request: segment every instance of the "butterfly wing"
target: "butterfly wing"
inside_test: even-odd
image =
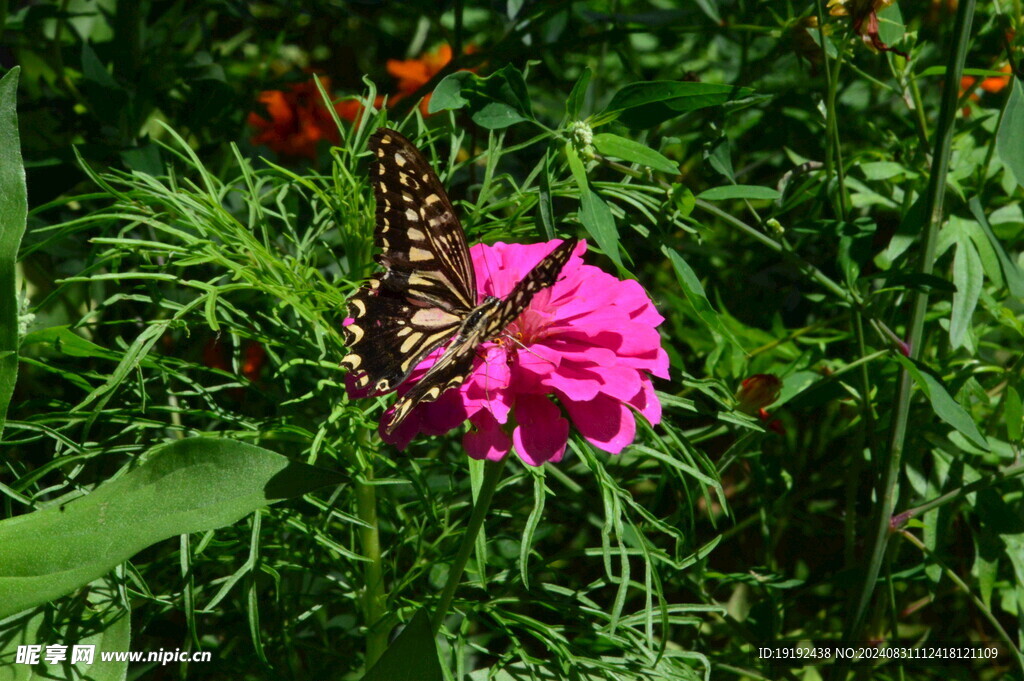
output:
[[[341,363],[357,373],[356,387],[385,392],[398,386],[425,356],[452,337],[476,302],[476,282],[464,233],[441,183],[420,152],[404,137],[395,131],[381,128],[371,136],[369,148],[374,156],[369,168],[377,206],[375,244],[381,251],[375,258],[386,270],[361,288],[350,298],[348,315],[353,319],[345,328],[349,353]]]
[[[401,423],[418,404],[435,400],[447,390],[462,384],[472,369],[477,347],[481,344],[500,335],[527,307],[537,292],[556,283],[559,274],[576,247],[577,239],[570,239],[559,245],[527,274],[514,288],[512,292],[491,309],[485,309],[486,302],[477,309],[486,313],[480,316],[479,322],[461,330],[462,332],[414,387],[395,403],[395,407],[385,431],[390,433]]]

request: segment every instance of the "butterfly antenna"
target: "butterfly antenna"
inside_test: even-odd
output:
[[[550,364],[555,365],[553,361],[547,358],[542,357],[532,350],[518,339],[507,333],[503,333],[502,336],[510,340],[524,350],[535,357]]]

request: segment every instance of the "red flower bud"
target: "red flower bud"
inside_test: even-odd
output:
[[[756,374],[744,380],[735,396],[738,402],[738,407],[741,411],[753,414],[776,401],[782,386],[782,381],[776,376],[772,374]]]

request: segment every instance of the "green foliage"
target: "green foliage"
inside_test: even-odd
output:
[[[2,388],[14,388],[0,450],[0,603],[0,671],[111,678],[160,674],[147,666],[5,668],[18,644],[97,643],[114,650],[209,650],[212,661],[175,667],[182,678],[596,679],[817,678],[818,671],[759,666],[756,647],[794,641],[883,640],[904,645],[992,643],[1000,658],[954,668],[877,665],[872,679],[1019,678],[1024,582],[1021,440],[1024,381],[1024,217],[1021,80],[999,67],[1022,62],[1020,4],[962,0],[956,18],[940,3],[895,3],[878,16],[878,41],[910,55],[869,49],[871,20],[858,24],[818,3],[615,2],[403,3],[137,3],[36,2],[8,12],[3,36],[21,67],[18,109],[32,207],[17,263],[0,292]],[[352,397],[342,367],[345,299],[375,267],[366,141],[384,123],[416,140],[448,188],[471,243],[587,236],[587,262],[640,283],[657,303],[672,378],[657,384],[663,420],[652,426],[639,417],[634,444],[612,457],[574,433],[563,462],[533,470],[513,457],[503,465],[481,534],[468,531],[487,491],[483,463],[468,461],[456,433],[418,439],[401,453],[381,442],[376,427],[390,397]],[[256,146],[244,124],[250,112],[269,115],[256,94],[307,80],[316,71],[324,97],[359,96],[358,114],[323,105],[314,158]],[[0,81],[0,265],[13,262],[25,221],[11,74]],[[782,378],[780,398],[757,415],[739,411],[734,395],[742,380],[762,372]],[[396,83],[398,65],[448,41],[455,60],[424,72],[415,92]]]

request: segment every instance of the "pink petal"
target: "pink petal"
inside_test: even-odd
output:
[[[645,376],[641,382],[641,390],[632,398],[627,402],[632,406],[652,425],[656,425],[661,422],[662,412],[662,406],[656,395],[652,381]]]
[[[575,402],[562,398],[562,402],[580,433],[592,444],[612,454],[619,453],[634,440],[636,424],[630,409],[620,401],[605,395],[599,395],[592,400],[585,402]]]
[[[515,414],[518,424],[513,433],[513,441],[516,452],[523,461],[532,466],[538,466],[546,462],[556,462],[561,460],[567,444],[569,428],[569,423],[562,415],[560,409],[545,396],[522,396],[516,401]]]
[[[501,460],[507,454],[511,447],[511,442],[508,436],[501,427],[487,411],[481,411],[471,419],[473,426],[466,434],[463,439],[463,444],[469,456],[476,459]]]

